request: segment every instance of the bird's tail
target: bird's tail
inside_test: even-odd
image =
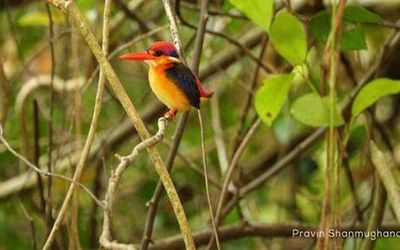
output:
[[[200,94],[202,99],[203,98],[207,98],[207,99],[212,97],[214,93],[215,92],[204,90],[206,89],[201,89]]]
[[[196,84],[198,89],[200,93],[200,97],[203,98],[207,98],[205,99],[211,98],[214,93],[215,92],[205,90],[202,85],[200,81],[196,77]]]

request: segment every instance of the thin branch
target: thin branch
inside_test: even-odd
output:
[[[82,250],[78,229],[79,204],[78,195],[78,190],[73,194],[71,203],[70,216],[70,221],[69,228],[70,234],[68,246],[71,250],[72,249]],[[82,106],[81,88],[75,90],[74,95],[72,113],[72,119],[74,124],[75,134],[75,143],[77,150],[82,150],[82,123],[81,118]],[[79,37],[78,33],[76,32],[76,28],[71,27],[73,31],[70,37],[71,47],[70,45],[71,54],[72,70],[72,74],[74,78],[80,76]],[[75,172],[76,166],[71,164],[71,172]],[[68,26],[71,26],[70,21]]]
[[[184,154],[183,154],[178,151],[176,154],[176,156],[180,158],[183,162],[197,174],[203,178],[205,178],[204,172],[202,170],[200,166],[199,166]],[[215,179],[210,176],[208,176],[208,182],[218,189],[221,189],[221,185]],[[164,140],[163,142],[171,148],[172,142],[168,142]]]
[[[219,103],[219,95],[216,93],[210,101],[211,103],[211,115],[212,125],[214,133],[216,149],[217,149],[217,154],[220,167],[220,171],[221,175],[225,174],[227,170],[229,165],[227,152],[226,145],[223,138],[223,132],[221,124],[220,114]]]
[[[250,88],[251,91],[247,94],[244,102],[245,104],[242,110],[241,109],[239,127],[235,136],[234,135],[233,144],[233,152],[236,152],[237,148],[238,147],[241,140],[242,135],[244,132],[246,119],[252,105],[253,96],[252,93],[255,89],[257,85],[259,77],[260,69],[260,65],[257,65],[255,70]],[[258,59],[261,60],[263,59],[268,43],[268,42],[267,38],[264,38],[264,39]]]
[[[175,14],[170,0],[162,0],[165,12],[169,22],[169,26],[171,35],[175,46],[178,50],[178,54],[179,54],[182,59],[183,57],[183,48],[182,41],[180,35],[179,30],[176,19],[176,12]]]
[[[217,249],[219,250],[221,249],[218,234],[217,227],[213,214],[213,210],[210,195],[208,180],[207,162],[205,149],[204,136],[204,126],[202,117],[201,112],[202,111],[198,110],[198,116],[200,128],[201,142],[202,157],[203,167],[204,176],[206,192],[207,201],[209,209],[211,220],[211,222],[214,233],[215,240]]]
[[[27,211],[24,206],[23,203],[20,203],[20,206],[22,211],[24,215],[28,221],[30,226],[31,239],[32,245],[32,249],[35,250],[37,249],[36,232],[34,221],[32,217]]]
[[[47,158],[48,156],[47,171],[52,173],[52,161],[53,139],[53,127],[54,109],[55,95],[54,91],[50,91],[50,116],[47,122],[48,132],[48,137]],[[49,22],[49,40],[51,63],[50,84],[50,88],[53,89],[54,83],[56,63],[55,58],[55,50],[53,41],[54,35],[54,26],[53,19],[49,4],[45,3],[44,2]],[[53,223],[53,216],[52,212],[53,208],[52,199],[52,179],[50,176],[47,182],[47,188],[45,212],[46,230],[46,234],[49,234]],[[26,157],[31,160],[32,158],[29,150],[31,146],[27,144],[23,146],[25,146],[27,150],[26,153]],[[28,139],[26,142],[28,143]]]
[[[273,238],[271,237],[288,238],[293,239],[294,235],[294,232],[306,232],[312,235],[317,235],[318,230],[319,230],[317,226],[298,224],[273,224],[240,223],[224,226],[219,228],[220,241],[238,240],[237,239],[248,237],[252,237]],[[150,250],[173,250],[184,249],[183,239],[181,235],[177,235],[162,240],[156,241],[154,245],[150,247]],[[205,246],[213,234],[212,230],[205,230],[194,233],[194,239],[197,246]],[[343,226],[338,228],[331,228],[338,232],[367,232],[367,225],[351,225],[347,226]],[[400,230],[400,226],[392,224],[394,225],[384,225],[376,228],[382,232],[395,232]],[[309,239],[314,239],[316,238],[310,237]]]
[[[156,28],[155,24],[151,22],[145,22],[142,20],[140,18],[135,12],[130,10],[128,6],[121,0],[115,0],[116,6],[123,12],[126,17],[138,23],[139,28],[143,33],[147,33]],[[158,41],[164,39],[158,33],[154,33],[150,36],[152,36],[152,38]]]
[[[257,119],[246,134],[234,155],[229,165],[228,170],[224,178],[223,184],[219,198],[217,209],[214,217],[216,226],[218,227],[221,220],[221,215],[223,207],[225,201],[229,183],[231,183],[231,179],[236,166],[244,150],[252,137],[261,123],[261,119]],[[208,249],[211,249],[213,243],[214,237],[212,237],[208,246]]]
[[[116,169],[114,173],[110,177],[104,203],[105,204],[103,226],[102,232],[99,241],[102,246],[107,249],[125,249],[129,250],[136,249],[132,244],[125,244],[116,242],[112,240],[111,231],[111,222],[114,199],[115,190],[118,184],[125,169],[133,162],[140,152],[147,148],[151,147],[161,141],[164,135],[167,124],[167,120],[164,118],[160,118],[158,122],[158,132],[153,136],[143,141],[133,148],[131,154],[122,157],[118,156],[119,160],[119,164]]]
[[[68,182],[73,183],[83,189],[100,207],[104,207],[104,206],[92,193],[89,188],[88,188],[81,183],[78,182],[68,177],[59,174],[48,172],[44,170],[41,169],[33,164],[24,157],[14,150],[3,136],[4,131],[2,126],[0,124],[0,140],[4,145],[6,149],[16,157],[22,161],[29,167],[36,172],[42,175],[55,177]]]
[[[39,164],[40,144],[39,139],[40,141],[40,123],[39,110],[38,103],[36,99],[34,99],[33,102],[33,136],[32,136],[34,140],[33,149],[33,159],[32,163],[37,166],[41,166]],[[38,173],[36,173],[37,177],[39,195],[40,199],[41,211],[43,212],[43,216],[44,216],[43,220],[45,220],[45,208],[46,204],[45,199],[45,195],[44,184],[42,176]]]
[[[250,20],[245,15],[233,13],[225,13],[215,10],[209,10],[208,13],[210,16],[214,16],[232,18],[237,19]],[[198,11],[201,9],[196,6],[196,5],[189,2],[183,1],[180,5],[184,8],[188,9],[189,10]]]

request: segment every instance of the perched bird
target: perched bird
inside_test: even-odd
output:
[[[200,102],[201,98],[210,98],[214,93],[204,90],[199,80],[186,65],[181,62],[176,48],[171,43],[164,41],[159,41],[152,44],[148,50],[141,52],[128,53],[119,57],[124,60],[143,61],[147,63],[150,66],[148,75],[150,87],[159,100],[169,108],[169,111],[163,116],[170,117],[174,117],[178,111],[187,111],[192,106],[198,109],[200,108]]]

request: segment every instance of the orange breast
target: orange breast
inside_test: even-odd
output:
[[[174,82],[167,78],[165,74],[162,66],[152,66],[149,70],[149,81],[151,89],[161,102],[165,104],[168,108],[172,109],[176,109],[179,111],[187,111],[191,106],[188,99],[185,95],[182,90],[177,87]]]

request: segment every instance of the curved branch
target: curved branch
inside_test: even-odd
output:
[[[167,124],[167,120],[164,118],[160,118],[158,122],[158,132],[153,136],[143,141],[133,148],[131,154],[122,157],[118,156],[120,162],[115,171],[110,177],[104,203],[105,204],[104,215],[103,227],[101,235],[99,241],[102,246],[107,249],[135,249],[134,245],[128,244],[124,244],[112,241],[111,230],[111,222],[113,205],[114,195],[115,190],[119,182],[124,171],[133,160],[138,156],[140,152],[147,148],[151,147],[161,141],[164,136],[165,131]]]

